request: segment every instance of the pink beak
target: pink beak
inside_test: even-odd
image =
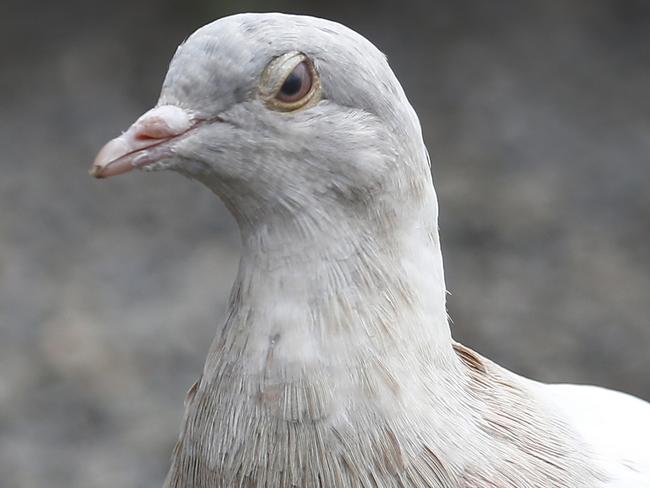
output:
[[[123,134],[104,145],[97,155],[90,171],[91,175],[97,178],[105,178],[122,174],[137,168],[142,168],[153,164],[172,155],[173,151],[171,145],[166,143],[184,134],[192,128],[195,124],[188,113],[179,107],[170,105],[164,105],[152,109],[144,114]]]

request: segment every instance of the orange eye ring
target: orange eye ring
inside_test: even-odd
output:
[[[269,108],[284,112],[291,112],[307,106],[313,105],[320,100],[321,90],[319,77],[313,62],[305,54],[293,51],[280,56],[271,61],[262,75],[259,91],[261,97]]]

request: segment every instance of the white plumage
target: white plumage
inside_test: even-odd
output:
[[[595,462],[611,477],[607,487],[617,488],[650,487],[650,407],[648,403],[626,394],[593,386],[573,385],[563,384],[561,385],[540,385],[541,394],[552,399],[567,418],[568,422],[592,449]]]
[[[188,394],[185,418],[166,484],[170,487],[394,487],[605,488],[650,487],[650,405],[626,395],[591,387],[540,384],[514,375],[452,340],[445,310],[445,286],[437,222],[437,203],[419,122],[383,55],[367,40],[339,24],[315,18],[274,14],[246,14],[221,19],[198,30],[180,47],[170,65],[158,105],[100,152],[91,171],[97,177],[114,176],[134,168],[174,170],[204,183],[222,199],[241,227],[242,257],[227,312],[213,344],[201,378]]]

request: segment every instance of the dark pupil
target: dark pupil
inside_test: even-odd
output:
[[[283,84],[281,88],[281,93],[286,96],[292,96],[298,93],[302,86],[302,77],[294,72],[290,74]]]

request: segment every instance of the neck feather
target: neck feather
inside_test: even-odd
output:
[[[445,289],[441,254],[435,219],[435,195],[431,188],[431,194],[421,202],[417,210],[410,209],[393,217],[350,219],[328,209],[326,222],[321,212],[318,220],[311,214],[304,214],[297,218],[263,222],[251,227],[242,226],[243,251],[238,275],[231,296],[227,322],[215,345],[221,358],[226,350],[233,360],[243,358],[252,375],[268,367],[269,354],[273,354],[273,365],[289,375],[294,371],[320,370],[338,366],[346,367],[375,358],[395,358],[410,364],[419,359],[426,364],[455,364],[445,306]]]

